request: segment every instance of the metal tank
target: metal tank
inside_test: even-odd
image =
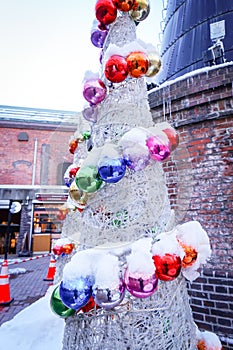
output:
[[[189,72],[200,68],[233,60],[233,0],[167,0],[165,7],[166,16],[164,22],[163,36],[161,46],[162,70],[158,76],[158,84],[168,80],[172,80]],[[219,29],[218,26],[219,24],[224,26],[225,32],[219,40],[215,39],[211,40],[213,30]]]

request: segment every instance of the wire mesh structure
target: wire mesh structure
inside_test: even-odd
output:
[[[103,350],[156,350],[179,350],[196,350],[196,341],[195,336],[196,328],[193,321],[187,293],[185,280],[181,276],[175,280],[168,282],[159,281],[158,289],[151,297],[143,299],[133,297],[127,292],[124,299],[120,305],[110,310],[95,308],[87,313],[79,312],[66,320],[63,342],[63,350]],[[113,184],[106,184],[89,199],[86,207],[81,216],[75,212],[68,215],[63,228],[63,237],[74,237],[79,244],[78,251],[93,248],[117,250],[116,254],[123,269],[128,252],[124,249],[119,253],[118,249],[149,234],[154,240],[159,233],[171,230],[175,225],[174,213],[170,208],[164,175],[161,164],[154,162],[139,172],[128,171],[120,182]],[[109,92],[106,99],[98,105],[98,121],[92,126],[92,139],[94,147],[101,147],[108,142],[116,143],[124,133],[136,126],[147,128],[154,125],[152,119],[148,104],[146,84],[142,78],[136,79],[129,78],[122,83],[109,85]],[[110,44],[122,46],[136,39],[135,24],[128,14],[119,15],[110,28],[103,51],[103,62],[105,52]],[[62,267],[60,262],[55,281],[62,280]],[[108,85],[108,81],[102,76],[102,80]]]

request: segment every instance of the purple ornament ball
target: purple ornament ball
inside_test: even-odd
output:
[[[91,41],[94,46],[100,48],[104,47],[103,46],[108,33],[108,30],[101,30],[98,28],[94,30],[91,35]]]
[[[118,286],[111,288],[102,289],[100,288],[95,288],[93,291],[93,296],[96,304],[101,307],[107,310],[108,310],[112,309],[116,307],[123,301],[125,294],[125,287],[123,283],[124,282],[120,282],[119,286]]]
[[[95,79],[91,79],[85,82],[83,91],[83,95],[86,100],[92,105],[96,105],[103,101],[105,98],[107,93],[107,89],[105,85],[102,80],[101,80],[97,78]]]
[[[138,298],[145,298],[149,297],[157,290],[158,282],[158,278],[156,277],[156,273],[151,274],[149,275],[145,275],[138,273],[130,273],[128,268],[127,267],[125,274],[124,283],[125,281],[126,288],[129,292],[129,293]]]

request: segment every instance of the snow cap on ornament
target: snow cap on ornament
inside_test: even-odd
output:
[[[137,273],[147,275],[153,274],[155,270],[152,258],[151,245],[152,247],[152,239],[150,238],[142,238],[135,242],[131,245],[131,253],[127,258],[127,264],[128,268],[131,273]]]
[[[205,264],[207,260],[211,255],[211,251],[209,239],[207,234],[198,221],[191,221],[175,227],[174,232],[178,241],[185,253],[185,255],[182,261],[182,273],[184,277],[191,281],[191,282],[200,276],[200,273],[197,271],[201,265]]]
[[[131,254],[127,258],[127,262],[128,266],[125,271],[124,280],[126,287],[130,294],[138,298],[146,298],[151,296],[157,289],[158,283],[158,279],[155,272],[155,267],[152,259],[151,246],[152,242],[150,238],[143,238],[136,242],[132,246],[132,250]]]
[[[118,258],[115,256],[108,254],[101,257],[97,262],[94,269],[95,273],[95,283],[93,287],[93,296],[95,301],[97,305],[106,309],[111,309],[117,306],[121,303],[124,298],[125,292],[125,287],[123,281],[120,277],[120,272]]]
[[[197,349],[200,350],[222,350],[222,345],[217,335],[214,333],[208,331],[204,331],[202,332],[198,330],[197,331]]]
[[[84,251],[79,251],[75,253],[71,259],[65,266],[63,272],[63,276],[62,280],[66,283],[68,281],[74,280],[80,278],[78,277],[94,276],[92,262],[92,260],[95,255],[94,251],[92,249],[88,249]]]

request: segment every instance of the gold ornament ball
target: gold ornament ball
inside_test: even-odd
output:
[[[146,19],[148,16],[150,12],[150,4],[149,0],[136,0],[132,11],[129,12],[132,18],[135,22],[140,22]]]
[[[161,67],[161,61],[160,57],[158,53],[148,53],[147,56],[149,62],[149,66],[147,71],[146,74],[147,77],[152,77],[156,75],[160,71]]]
[[[79,202],[80,199],[82,195],[82,193],[78,188],[75,181],[73,181],[69,189],[69,194],[71,198],[75,203]]]

